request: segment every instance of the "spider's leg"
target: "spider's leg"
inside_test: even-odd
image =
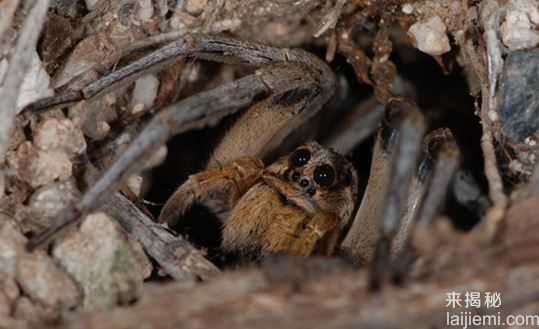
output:
[[[397,235],[398,230],[406,231],[407,224],[417,208],[415,205],[422,196],[423,182],[417,175],[411,175],[415,170],[417,157],[421,146],[421,140],[424,130],[424,124],[422,116],[414,105],[395,98],[387,104],[386,117],[378,132],[374,148],[369,180],[362,200],[351,227],[342,244],[342,248],[354,258],[360,264],[370,263],[374,256],[376,246],[382,233],[381,220],[388,217],[392,218],[397,217],[397,222],[391,223],[391,229],[397,231],[393,234],[386,234],[393,237]],[[397,212],[397,214],[389,212],[389,202],[393,203],[394,208],[410,210],[406,213]],[[392,193],[390,186],[394,186],[393,193],[410,193],[407,197]],[[399,154],[404,154],[406,162],[399,162]],[[394,167],[399,164],[399,171]],[[397,215],[402,215],[402,221]],[[395,181],[403,185],[396,185]],[[405,236],[404,231],[400,236]],[[406,188],[405,192],[400,190]],[[406,201],[406,206],[402,203]]]
[[[217,61],[228,62],[232,59],[244,64],[257,65],[276,63],[297,62],[312,66],[316,58],[308,53],[300,50],[282,49],[224,37],[199,34],[192,34],[183,36],[136,61],[108,74],[97,80],[90,83],[80,90],[72,91],[39,100],[27,106],[24,111],[37,112],[46,110],[54,106],[88,99],[124,84],[135,81],[140,76],[159,69],[181,57],[193,57]],[[316,69],[330,72],[319,72],[325,79],[320,80],[321,87],[326,89],[328,84],[333,88],[333,76],[326,66],[322,65]]]
[[[427,227],[435,217],[441,205],[444,201],[448,190],[449,185],[458,166],[460,157],[458,148],[452,134],[448,128],[435,130],[428,134],[424,141],[425,149],[425,153],[419,167],[419,175],[424,182],[422,191],[426,195],[420,201],[418,208],[409,224],[408,233],[402,242],[402,246],[396,250],[392,258],[394,263],[392,267],[392,277],[395,282],[401,281],[405,274],[407,269],[414,257],[411,257],[413,253],[411,249],[411,236],[414,229],[428,229]]]
[[[423,201],[416,221],[415,222],[420,225],[427,225],[431,223],[435,216],[441,204],[445,199],[449,185],[459,163],[460,155],[456,142],[450,130],[446,129],[438,129],[428,134],[426,139],[429,155],[436,159],[433,170],[432,176],[429,183],[427,195]]]
[[[100,204],[103,197],[125,178],[129,177],[132,173],[140,170],[143,159],[154,151],[175,134],[211,124],[230,113],[251,103],[255,98],[270,92],[269,88],[259,76],[251,75],[206,92],[201,93],[169,106],[158,113],[118,159],[84,194],[81,200],[75,205],[73,210],[67,211],[59,217],[57,223],[31,239],[27,246],[31,250],[49,241],[53,236],[72,224],[76,223],[80,217],[96,209]]]
[[[231,209],[237,201],[259,178],[264,167],[263,163],[259,160],[251,157],[246,157],[237,160],[221,168],[213,168],[191,176],[175,192],[167,201],[160,214],[158,221],[173,225],[185,211],[195,203],[201,203],[207,205],[215,211],[227,211]]]
[[[410,187],[410,183],[416,168],[421,149],[423,136],[426,128],[423,115],[419,111],[415,105],[401,100],[392,100],[388,105],[388,116],[398,115],[401,118],[398,129],[398,140],[396,146],[394,157],[391,162],[391,167],[388,188],[385,197],[385,206],[380,227],[380,238],[377,243],[371,270],[371,288],[376,289],[388,267],[390,260],[390,254],[392,247],[393,240],[398,234],[401,227],[401,216],[404,204],[408,199],[407,195]]]
[[[301,95],[304,106],[294,115],[307,116],[309,111],[318,111],[332,94],[334,86],[334,78],[328,67],[314,60],[312,55],[302,51],[279,50],[278,54],[285,60],[291,61],[289,65],[272,65],[259,69],[256,73],[206,92],[201,93],[169,106],[159,112],[119,158],[83,196],[81,200],[74,206],[75,210],[66,212],[64,216],[59,216],[58,223],[29,241],[28,248],[32,249],[50,240],[55,234],[71,224],[77,222],[80,217],[98,208],[106,195],[125,178],[141,169],[142,159],[162,145],[171,137],[176,134],[214,124],[225,116],[249,105],[255,100],[273,93],[275,97],[284,97],[300,86],[316,92]],[[246,44],[252,48],[247,48],[246,52],[252,54],[262,53],[270,55],[279,49],[251,44]],[[222,51],[228,43],[217,43],[215,47]],[[234,54],[234,47],[229,51]]]

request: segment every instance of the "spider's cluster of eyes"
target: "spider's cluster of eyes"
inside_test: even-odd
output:
[[[297,182],[301,188],[305,189],[308,194],[312,196],[316,193],[316,188],[312,186],[310,180],[305,177],[301,177],[300,173],[296,169],[303,167],[311,160],[311,151],[305,148],[301,148],[294,151],[290,156],[288,160],[290,168],[285,175],[294,182]],[[319,187],[326,188],[330,187],[335,182],[336,176],[335,168],[328,164],[321,164],[316,167],[313,173],[313,180]]]

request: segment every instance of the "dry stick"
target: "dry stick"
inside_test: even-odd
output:
[[[499,234],[503,228],[503,221],[508,203],[507,198],[503,190],[503,184],[501,176],[498,170],[491,123],[488,115],[490,111],[497,112],[495,97],[498,76],[501,72],[503,67],[503,62],[497,33],[499,22],[500,8],[497,1],[489,0],[484,3],[481,9],[481,19],[484,30],[484,34],[486,42],[487,58],[487,70],[488,82],[483,81],[481,91],[482,98],[481,111],[481,121],[483,129],[483,134],[481,140],[481,146],[485,159],[484,169],[489,185],[489,194],[494,206],[487,211],[485,226],[487,237],[490,240],[495,239]]]
[[[176,237],[165,230],[162,226],[155,223],[124,196],[119,193],[115,193],[104,205],[104,210],[117,220],[126,232],[132,237],[139,241],[144,247],[147,253],[161,266],[163,270],[173,278],[177,280],[185,280],[194,279],[194,274],[204,280],[208,279],[219,273],[219,269],[202,255],[203,254],[195,248],[187,241],[180,237]]]
[[[5,154],[8,145],[10,132],[13,126],[17,108],[17,99],[22,83],[30,64],[42,26],[44,22],[48,8],[48,0],[35,1],[28,14],[20,31],[16,46],[10,61],[0,98],[0,164],[4,162]]]
[[[492,84],[497,78],[493,71],[499,72],[499,60],[497,57],[497,51],[489,52],[487,49],[487,59],[489,62],[486,69],[481,64],[484,62],[477,52],[471,40],[465,40],[462,36],[456,40],[461,46],[469,64],[479,81],[481,86],[481,108],[480,115],[483,132],[481,140],[481,148],[483,152],[484,160],[484,169],[489,187],[489,197],[494,205],[488,210],[484,220],[485,238],[490,241],[498,237],[502,230],[505,213],[508,206],[508,201],[503,189],[503,185],[500,173],[497,167],[497,162],[495,150],[493,142],[493,136],[488,113],[497,110],[495,105],[494,96],[491,92],[496,92],[491,87],[490,79],[493,79]],[[483,25],[488,29],[493,29],[491,20],[495,19],[489,16],[498,14],[494,13],[487,14],[488,10],[496,10],[496,2],[488,1],[483,5],[482,16]],[[491,49],[497,49],[497,46],[491,44],[496,42],[496,35],[489,32],[486,37]]]
[[[487,239],[492,240],[497,238],[503,229],[505,213],[508,205],[508,201],[503,189],[503,184],[501,176],[497,167],[497,160],[493,140],[492,129],[488,117],[488,112],[495,109],[490,109],[488,91],[486,88],[482,88],[482,98],[481,121],[483,129],[483,134],[481,140],[481,146],[485,159],[484,168],[489,186],[489,195],[494,205],[487,211],[485,226],[484,226]]]

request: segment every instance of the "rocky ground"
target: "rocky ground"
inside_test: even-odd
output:
[[[2,0],[0,8],[0,328],[221,328],[284,327],[291,328],[399,327],[436,328],[445,324],[445,298],[447,291],[500,291],[504,299],[503,313],[538,314],[539,266],[536,255],[539,219],[536,215],[539,173],[536,169],[539,96],[537,92],[539,67],[539,3],[535,0],[337,0],[333,1],[195,0],[126,0],[46,1]],[[463,150],[464,165],[477,180],[482,207],[455,214],[447,211],[431,227],[418,229],[412,241],[419,254],[400,286],[389,284],[376,294],[368,290],[368,268],[357,268],[337,259],[280,259],[233,269],[212,253],[212,247],[191,239],[212,240],[199,232],[177,236],[151,221],[160,208],[143,200],[161,202],[187,175],[199,170],[220,134],[214,131],[186,133],[160,149],[143,164],[144,170],[127,178],[119,192],[110,196],[98,210],[57,238],[51,246],[30,252],[26,247],[28,239],[54,224],[70,205],[77,201],[132,140],[146,120],[164,106],[248,73],[252,68],[179,59],[102,95],[39,113],[27,111],[25,107],[38,99],[75,90],[147,53],[165,42],[193,32],[220,34],[282,47],[302,47],[331,62],[339,81],[338,103],[350,109],[371,102],[382,105],[400,89],[414,96],[435,125],[449,125]],[[350,151],[353,160],[370,151],[371,141]],[[413,70],[436,71],[435,78]],[[358,168],[368,168],[368,160],[358,160]],[[465,222],[475,216],[478,224]],[[226,130],[226,124],[215,129]]]

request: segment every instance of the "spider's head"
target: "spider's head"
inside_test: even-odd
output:
[[[273,168],[278,169],[279,176],[290,184],[293,188],[312,201],[322,210],[337,214],[345,223],[349,220],[354,210],[357,197],[358,184],[356,171],[351,163],[341,155],[330,149],[323,147],[315,142],[310,142],[297,148],[289,155],[278,160],[268,168],[271,172]]]

